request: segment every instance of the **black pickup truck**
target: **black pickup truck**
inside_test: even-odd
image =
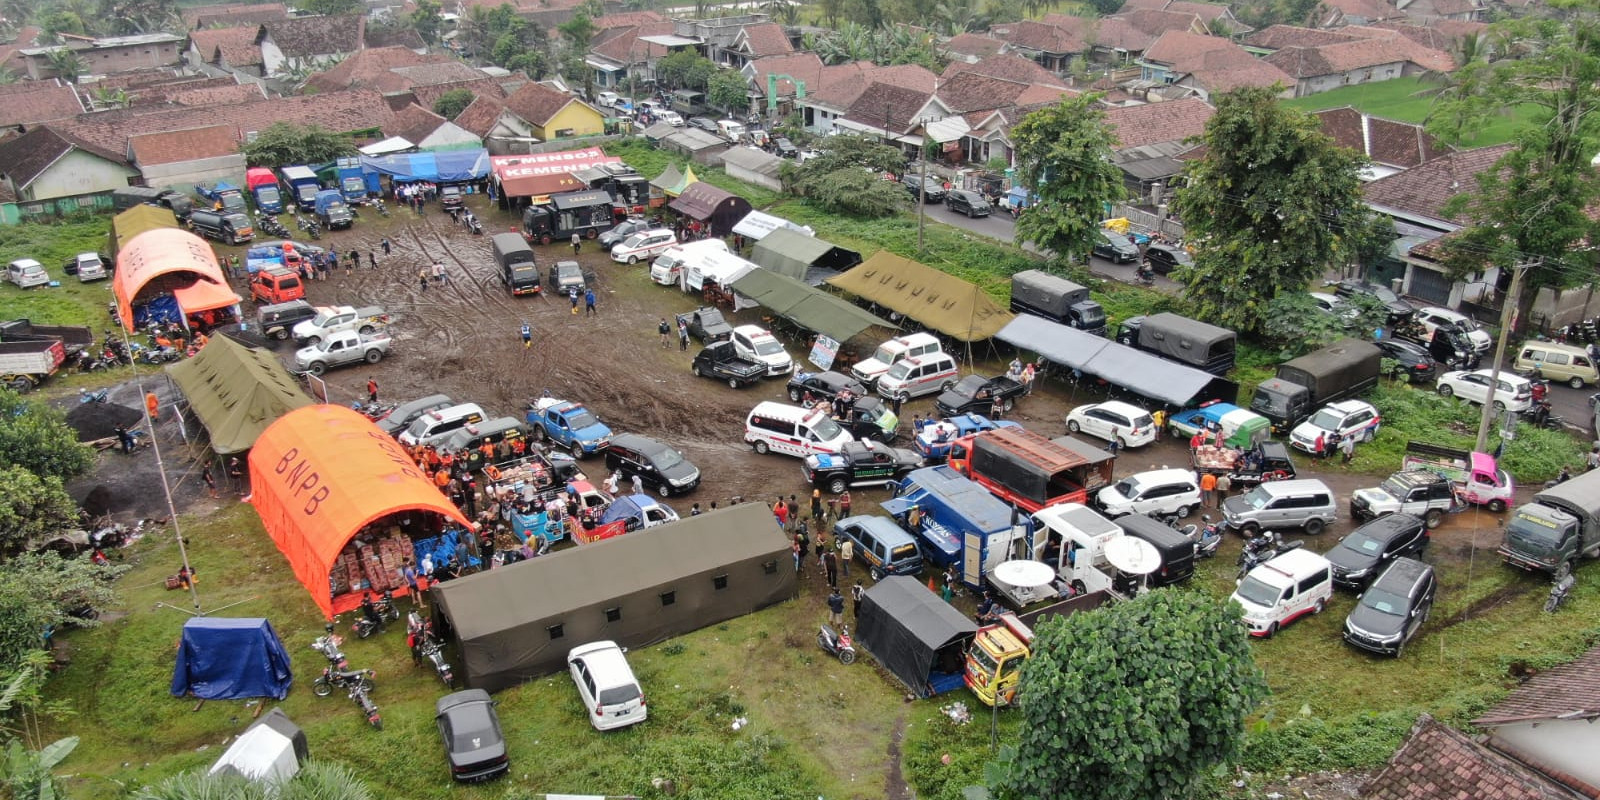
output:
[[[759,382],[766,374],[766,365],[744,359],[738,356],[731,341],[724,340],[712,343],[699,352],[694,359],[690,370],[695,376],[725,380],[731,388],[737,389],[747,385]]]

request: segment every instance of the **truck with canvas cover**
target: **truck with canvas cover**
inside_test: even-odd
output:
[[[114,189],[112,193],[113,209],[119,212],[143,204],[147,204],[166,208],[171,211],[179,221],[186,219],[193,208],[193,200],[180,192],[139,186]]]
[[[513,295],[538,294],[542,291],[535,255],[525,239],[514,233],[498,233],[491,238],[491,249],[503,281]]]
[[[987,573],[1007,558],[1013,542],[1028,535],[1030,525],[1026,516],[1017,513],[981,486],[944,465],[914,470],[899,483],[894,498],[883,503],[881,507],[916,537],[925,560],[940,567],[958,565],[962,582],[974,589],[982,588]]]
[[[245,182],[259,212],[276,215],[284,211],[282,195],[279,189],[276,175],[269,168],[253,167],[246,171]]]
[[[1285,434],[1310,417],[1315,410],[1327,404],[1359,396],[1377,384],[1381,368],[1382,352],[1370,343],[1349,337],[1278,366],[1275,377],[1259,384],[1249,408],[1271,420],[1273,433]]]
[[[547,245],[555,241],[565,241],[575,234],[591,240],[617,224],[613,212],[613,200],[609,192],[600,189],[551,194],[548,203],[532,205],[524,210],[522,218],[522,234],[528,241]]]
[[[1031,313],[1103,337],[1106,327],[1106,318],[1104,310],[1099,303],[1091,300],[1088,288],[1061,277],[1038,270],[1027,270],[1014,274],[1012,282],[1010,308],[1013,312]]]
[[[1508,564],[1525,569],[1555,573],[1564,568],[1576,567],[1578,560],[1600,556],[1600,470],[1595,470],[1558,484],[1535,495],[1532,502],[1516,508],[1506,524],[1503,541],[1498,551]]]
[[[315,213],[319,221],[329,230],[352,227],[354,220],[353,214],[342,193],[335,189],[325,189],[318,192],[315,199]]]
[[[194,186],[196,193],[209,202],[211,210],[225,214],[248,214],[248,207],[240,189],[227,182],[219,181],[211,187]]]
[[[1402,470],[1427,470],[1439,474],[1452,481],[1457,496],[1470,503],[1486,506],[1491,512],[1500,513],[1510,505],[1514,498],[1515,484],[1509,473],[1499,468],[1494,457],[1487,453],[1469,451],[1413,441],[1408,443],[1402,462]]]
[[[335,158],[335,174],[337,182],[337,187],[347,204],[352,205],[358,205],[364,203],[367,198],[367,188],[361,164],[359,157],[350,156]]]
[[[288,166],[281,168],[280,173],[284,187],[284,192],[298,207],[301,211],[310,212],[315,210],[317,193],[321,190],[321,185],[316,173],[306,166]]]
[[[1227,373],[1234,366],[1237,335],[1232,331],[1168,312],[1146,316],[1138,316],[1127,319],[1120,326],[1116,341],[1157,355],[1163,358],[1195,367],[1219,376]]]
[[[1061,503],[1083,503],[1095,491],[1111,482],[1115,456],[1068,437],[1053,440],[1021,428],[999,428],[959,440],[950,447],[948,462],[957,472],[973,480],[1003,500],[1030,512]]]

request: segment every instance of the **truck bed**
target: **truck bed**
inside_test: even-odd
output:
[[[12,341],[0,342],[0,374],[15,375],[30,375],[42,378],[55,372],[65,360],[64,346],[58,339],[39,339],[30,341]]]
[[[44,338],[62,340],[68,353],[75,353],[92,345],[94,341],[94,334],[88,326],[54,326],[32,324],[28,319],[18,319],[0,323],[0,341],[8,341]]]

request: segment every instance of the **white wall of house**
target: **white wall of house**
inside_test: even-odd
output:
[[[447,123],[440,126],[421,142],[414,143],[423,150],[465,145],[481,146],[482,140],[476,135],[452,123]]]
[[[273,41],[271,37],[267,36],[262,40],[260,45],[263,59],[263,67],[265,75],[277,75],[283,70],[287,59],[281,50]]]
[[[1399,61],[1339,73],[1303,78],[1297,82],[1296,96],[1305,96],[1353,85],[1377,82],[1402,77],[1407,62]]]
[[[1590,785],[1600,785],[1600,761],[1596,761],[1595,754],[1600,752],[1600,721],[1588,720],[1543,720],[1536,722],[1495,726],[1492,731],[1496,746],[1524,753],[1541,763],[1576,777]]]
[[[133,169],[77,149],[73,149],[49,167],[30,184],[17,192],[19,200],[46,200],[71,196],[104,192],[128,186],[128,178],[136,174]]]
[[[140,171],[147,186],[171,186],[187,193],[197,184],[211,184],[221,179],[242,187],[242,181],[246,168],[245,156],[241,154],[232,154],[224,156],[140,167]]]

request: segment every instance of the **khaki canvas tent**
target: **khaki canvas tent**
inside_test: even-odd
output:
[[[924,698],[963,686],[964,657],[977,630],[975,623],[914,578],[907,576],[890,576],[865,591],[858,621],[857,642],[916,695]]]
[[[976,285],[933,268],[881,249],[860,265],[841,275],[828,279],[826,283],[904,315],[930,328],[964,342],[990,339],[1015,316],[999,306]]]
[[[823,334],[840,342],[845,342],[870,326],[897,328],[895,324],[874,315],[842,299],[790,277],[758,267],[735,280],[731,286],[738,295],[749,298],[781,317],[803,328]]]
[[[696,182],[685,187],[674,201],[669,204],[669,208],[708,226],[712,235],[719,237],[729,235],[735,225],[752,211],[750,203],[744,198],[703,182]]]
[[[166,371],[210,436],[212,448],[216,453],[225,455],[249,450],[264,430],[285,413],[313,403],[270,351],[248,347],[226,336],[215,336],[193,358],[166,367]]]
[[[746,503],[439,584],[433,591],[435,620],[440,630],[459,644],[467,686],[496,692],[565,669],[565,657],[573,647],[599,640],[613,640],[626,647],[643,647],[792,598],[797,588],[788,539],[774,523],[770,512],[762,503]]]
[[[848,270],[862,262],[860,253],[789,228],[777,228],[754,244],[751,260],[772,271],[816,286],[834,273]]]

